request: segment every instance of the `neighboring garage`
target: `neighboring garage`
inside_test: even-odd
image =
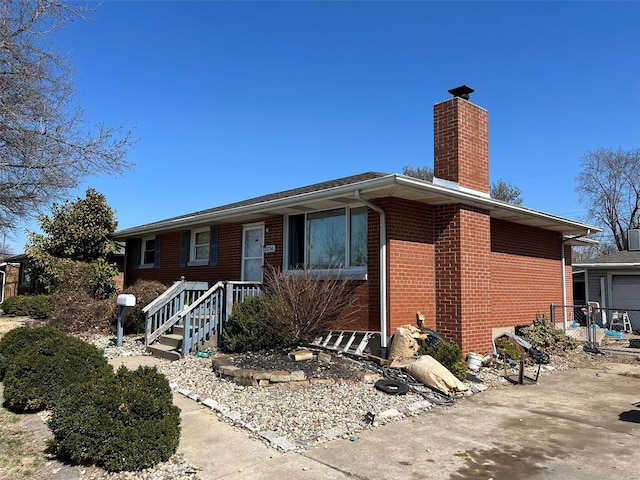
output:
[[[597,302],[603,313],[603,322],[609,322],[613,312],[627,312],[633,329],[640,331],[640,250],[626,250],[573,265],[574,297],[574,304],[583,305],[589,302]]]
[[[630,320],[634,328],[640,329],[640,275],[634,274],[617,274],[611,276],[611,307],[616,309],[628,311]]]

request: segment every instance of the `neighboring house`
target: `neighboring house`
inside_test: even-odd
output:
[[[28,273],[28,258],[24,253],[6,258],[4,262],[0,263],[0,275],[2,283],[2,290],[0,293],[0,303],[11,296],[31,294],[34,293]],[[120,293],[123,289],[124,283],[124,263],[125,255],[124,244],[117,243],[115,252],[107,257],[108,262],[116,264],[118,272],[114,279],[116,284],[116,288]]]
[[[538,312],[547,312],[551,303],[563,305],[572,297],[571,246],[600,228],[489,198],[488,113],[468,100],[471,89],[462,87],[449,91],[455,96],[434,106],[435,159],[433,183],[402,175],[370,172],[264,196],[118,231],[113,238],[126,242],[125,286],[142,279],[171,283],[183,277],[191,281],[252,280],[261,282],[265,263],[289,272],[306,267],[334,274],[348,274],[357,285],[354,291],[364,308],[344,319],[336,328],[382,332],[382,348],[398,326],[416,322],[416,311],[425,316],[424,325],[461,346],[464,352],[491,352],[494,333],[510,327],[531,324]]]
[[[640,245],[634,245],[630,242],[629,248],[636,248],[610,254],[573,265],[574,299],[574,305],[585,305],[589,302],[597,302],[602,311],[602,324],[609,323],[613,312],[627,312],[632,328],[640,331]],[[634,238],[640,234],[640,230],[629,230],[629,237]]]
[[[29,280],[26,271],[26,259],[25,255],[14,255],[16,256],[6,257],[4,261],[0,263],[0,273],[2,285],[2,290],[0,293],[0,303],[8,298],[25,293],[28,289]]]

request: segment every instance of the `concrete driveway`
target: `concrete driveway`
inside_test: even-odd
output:
[[[640,479],[640,365],[611,364],[598,370],[586,369],[562,371],[541,378],[537,385],[523,385],[483,392],[457,402],[455,406],[447,409],[437,408],[428,413],[361,434],[356,442],[341,439],[303,453],[306,457],[345,474],[345,478],[381,479],[495,479]]]
[[[173,398],[182,411],[182,434],[179,449],[197,469],[201,480],[240,480],[286,478],[297,480],[324,480],[357,479],[378,480],[405,479],[409,480],[448,479],[452,480],[595,479],[637,480],[640,475],[640,364],[607,363],[598,368],[565,370],[540,377],[538,384],[513,386],[490,390],[461,399],[449,408],[435,407],[429,412],[360,433],[356,441],[338,439],[312,448],[301,453],[281,453],[218,419],[212,410],[176,393]],[[113,360],[133,368],[142,361],[150,365],[160,361],[151,357]]]

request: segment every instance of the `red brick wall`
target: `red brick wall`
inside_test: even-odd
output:
[[[434,105],[434,177],[455,182],[464,187],[487,193],[489,192],[488,132],[488,115],[487,111],[459,97],[455,97]]]
[[[133,269],[133,252],[128,250],[125,281],[127,287],[139,279],[160,281],[165,284],[169,285],[183,277],[188,281],[201,281],[214,282],[224,280],[241,280],[242,237],[243,223],[219,224],[219,248],[218,265],[214,267],[206,266],[180,266],[181,231],[165,233],[161,235],[161,263],[160,268]],[[276,249],[274,253],[265,254],[265,264],[271,264],[281,268],[283,255],[283,220],[281,216],[265,218],[252,223],[262,221],[269,226],[269,232],[265,232],[265,245],[275,245]]]
[[[406,200],[389,198],[378,203],[386,211],[388,247],[387,245],[388,311],[388,334],[393,335],[398,326],[409,324],[416,325],[416,313],[421,312],[425,317],[425,326],[434,328],[434,280],[433,257],[433,211],[431,206]]]
[[[492,219],[491,283],[490,294],[493,313],[493,327],[531,324],[538,312],[548,314],[550,303],[562,304],[561,236],[559,233]],[[565,268],[567,292],[567,298],[572,299],[570,255],[570,247],[564,246],[567,264]]]
[[[435,225],[436,324],[436,329],[445,339],[458,343],[465,354],[471,351],[484,352],[491,343],[491,307],[487,293],[489,288],[490,276],[490,223],[488,212],[460,205],[436,206]]]

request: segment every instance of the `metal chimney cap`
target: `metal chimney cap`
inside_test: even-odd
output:
[[[474,89],[471,88],[466,85],[463,85],[449,90],[447,91],[455,97],[459,97],[462,98],[466,100],[470,100],[469,99],[470,94],[474,92]]]

